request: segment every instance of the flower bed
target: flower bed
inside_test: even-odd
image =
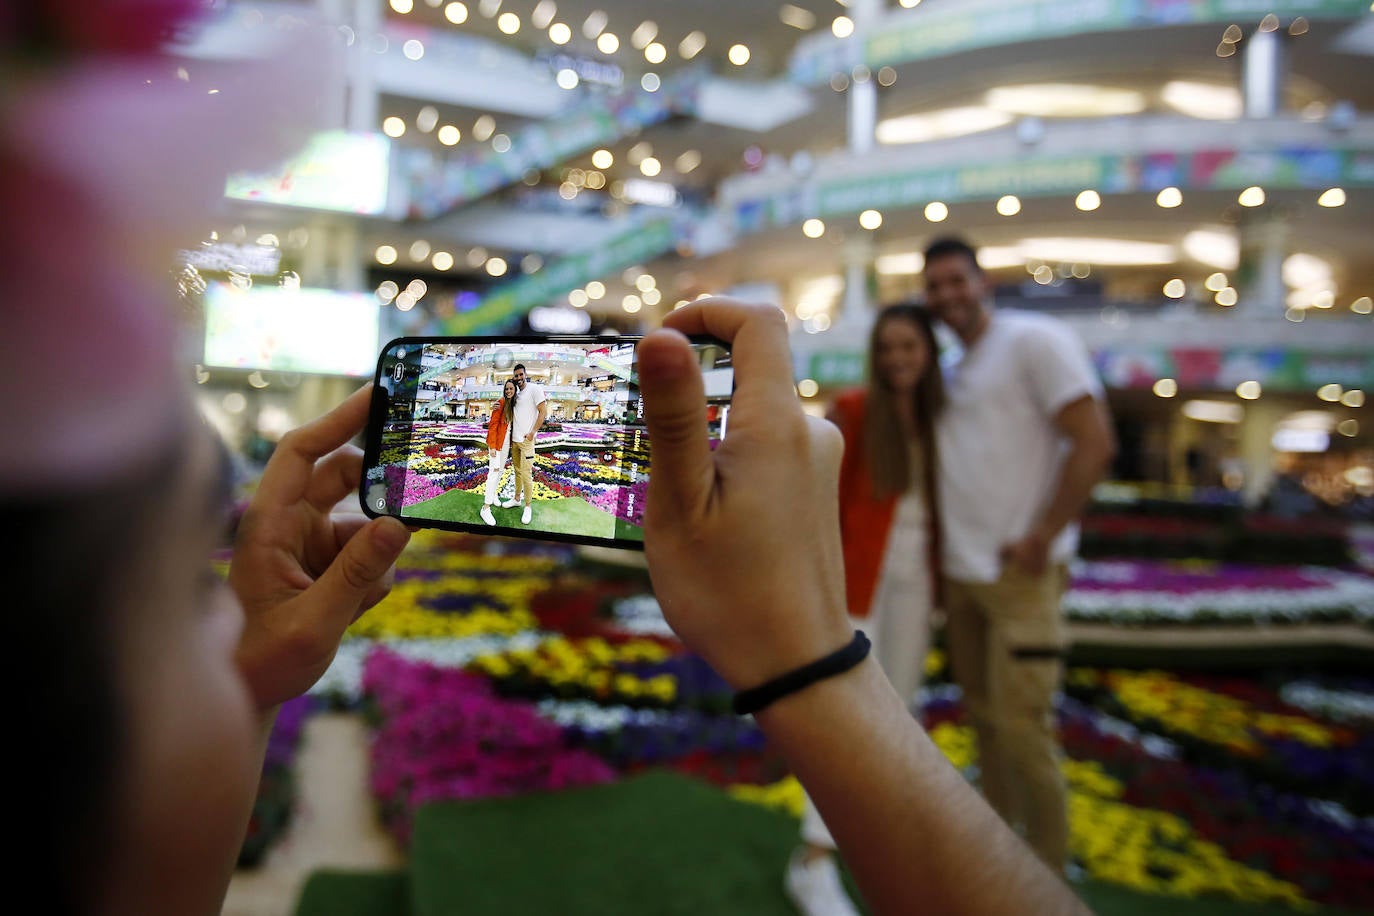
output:
[[[1080,561],[1073,566],[1071,586],[1064,600],[1064,609],[1071,620],[1132,625],[1171,624],[1271,624],[1348,622],[1367,623],[1374,621],[1374,579],[1360,574],[1316,566],[1298,567],[1220,564],[1203,561]]]

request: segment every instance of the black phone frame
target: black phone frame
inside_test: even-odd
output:
[[[387,416],[389,396],[382,382],[382,366],[387,357],[395,348],[439,344],[467,345],[497,342],[517,344],[591,344],[600,345],[638,343],[643,335],[618,336],[513,334],[509,335],[480,335],[403,337],[390,340],[380,350],[372,381],[373,386],[364,435],[364,462],[358,493],[359,504],[368,518],[392,517],[411,527],[470,534],[538,540],[593,546],[644,551],[643,539],[600,538],[591,536],[480,525],[442,520],[418,519],[376,511],[368,504],[368,471],[376,465],[381,451],[383,425]],[[730,353],[729,343],[708,335],[690,335],[689,340],[694,344],[717,346]]]

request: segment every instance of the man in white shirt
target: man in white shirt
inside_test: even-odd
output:
[[[1053,718],[1053,698],[1062,679],[1065,636],[1059,608],[1069,563],[1077,548],[1077,518],[1115,455],[1115,442],[1099,381],[1083,344],[1063,322],[1044,314],[992,309],[992,286],[977,263],[975,250],[961,239],[940,239],[926,249],[924,273],[928,308],[960,339],[965,353],[947,372],[948,401],[937,430],[945,598],[950,659],[978,737],[982,787],[989,802],[1009,824],[1024,828],[1027,841],[1052,868],[1062,871],[1067,859],[1066,801]]]
[[[528,379],[526,367],[521,363],[514,366],[514,378],[517,388],[517,392],[511,437],[511,452],[516,484],[514,499],[502,504],[505,509],[519,505],[523,494],[524,509],[521,520],[526,525],[531,524],[533,485],[532,473],[535,460],[535,446],[536,434],[546,419],[548,408],[545,392],[541,385]]]

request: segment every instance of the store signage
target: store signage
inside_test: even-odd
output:
[[[380,216],[386,209],[389,187],[391,140],[380,134],[329,131],[315,135],[302,152],[275,169],[263,172],[239,173],[229,176],[224,194],[230,198],[254,202]]]
[[[854,385],[864,382],[866,360],[863,353],[850,351],[823,351],[811,354],[804,376],[812,379],[822,386]]]
[[[864,44],[860,60],[844,61],[841,50],[852,43],[821,36],[800,43],[788,66],[792,80],[810,84],[824,83],[835,72],[861,62],[872,68],[951,55],[975,49],[1018,44],[1073,35],[1211,23],[1256,22],[1270,12],[1313,19],[1352,19],[1369,12],[1367,0],[1290,0],[1278,5],[1271,0],[962,0],[958,3],[923,5],[910,11],[891,11]]]
[[[676,247],[677,232],[671,219],[659,219],[633,228],[592,250],[568,256],[547,264],[539,271],[508,283],[484,298],[473,308],[445,319],[442,325],[444,333],[457,336],[498,331],[532,308],[558,298],[593,280],[634,265],[650,261]]]
[[[623,197],[627,202],[660,207],[672,207],[678,205],[680,198],[676,187],[668,182],[632,178],[624,181]]]
[[[1271,445],[1277,451],[1295,453],[1323,453],[1328,450],[1330,442],[1330,433],[1321,429],[1281,427],[1272,434]]]
[[[1176,348],[1122,346],[1099,349],[1092,356],[1105,385],[1119,389],[1148,389],[1160,378],[1174,378],[1182,389],[1229,391],[1243,381],[1258,380],[1266,391],[1312,392],[1324,384],[1337,383],[1348,388],[1374,388],[1374,354],[1355,352],[1340,354],[1315,353],[1289,348],[1250,349]]]
[[[556,73],[563,70],[570,70],[577,74],[581,82],[619,89],[624,83],[624,71],[617,65],[603,61],[564,54],[542,53],[535,58],[548,64],[551,72]]]
[[[691,113],[695,107],[697,94],[707,72],[695,67],[670,76],[658,92],[646,93],[635,86],[588,98],[586,102],[563,115],[531,125],[511,135],[512,146],[504,154],[487,147],[458,156],[439,158],[421,148],[403,152],[399,168],[407,185],[410,216],[427,220],[520,180],[530,169],[546,169],[598,146],[611,144],[626,134],[660,122],[677,113]]]
[[[279,273],[282,255],[278,247],[252,244],[234,244],[223,242],[212,242],[195,249],[182,250],[177,253],[179,261],[202,272],[246,274],[254,276],[274,276]]]

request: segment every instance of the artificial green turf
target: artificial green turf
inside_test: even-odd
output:
[[[656,772],[600,787],[466,803],[448,802],[427,805],[418,812],[412,841],[410,874],[322,872],[311,875],[295,916],[526,916],[649,916],[683,914],[719,916],[796,916],[781,887],[789,853],[798,841],[798,821],[780,813],[735,800],[712,786],[671,773]],[[1073,888],[1099,916],[1294,916],[1297,912],[1282,906],[1148,895],[1089,880]],[[1306,911],[1310,916],[1333,916],[1340,911],[1320,908]],[[863,908],[851,880],[845,877],[852,897]]]
[[[425,916],[505,914],[559,914],[563,916],[618,916],[622,914],[795,916],[782,891],[782,878],[789,851],[797,842],[798,822],[780,813],[735,801],[718,789],[673,773],[651,773],[608,786],[471,803],[437,803],[419,810],[411,849],[415,913]]]
[[[515,529],[611,538],[615,536],[616,521],[614,516],[596,508],[580,497],[560,497],[532,501],[532,524],[524,525],[520,522],[523,506],[507,509],[493,507],[493,515],[497,525]],[[408,506],[404,516],[486,526],[479,515],[485,497],[482,490],[465,491],[455,489],[437,497]]]
[[[407,916],[411,912],[409,874],[397,871],[359,872],[335,870],[321,870],[311,874],[302,892],[295,911],[295,916]]]

